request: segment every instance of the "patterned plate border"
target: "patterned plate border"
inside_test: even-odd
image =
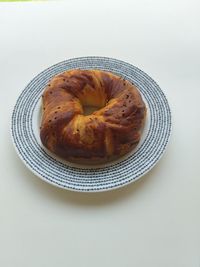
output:
[[[59,187],[76,191],[89,192],[93,192],[109,190],[123,186],[138,179],[150,170],[156,164],[163,154],[166,148],[169,138],[171,130],[171,114],[168,102],[164,94],[160,88],[152,78],[138,68],[128,63],[116,59],[104,57],[85,57],[69,59],[54,65],[45,70],[38,75],[27,85],[18,98],[12,114],[11,129],[12,140],[18,154],[27,167],[35,174],[47,182]],[[45,87],[53,76],[57,74],[70,69],[98,69],[110,71],[125,78],[136,85],[149,105],[150,119],[150,126],[146,138],[138,150],[133,154],[121,161],[105,167],[93,168],[79,168],[70,166],[57,160],[47,153],[37,140],[33,130],[33,114],[37,104]]]

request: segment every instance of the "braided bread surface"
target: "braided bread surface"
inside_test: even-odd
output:
[[[139,142],[146,115],[146,106],[137,88],[128,81],[112,73],[99,70],[85,70],[75,69],[59,74],[53,78],[45,89],[42,97],[43,106],[43,110],[40,134],[41,140],[44,146],[54,153],[68,160],[85,159],[89,159],[90,162],[103,159],[107,160],[113,157],[124,155],[136,146]],[[84,106],[93,106],[100,109],[88,115],[84,115]]]

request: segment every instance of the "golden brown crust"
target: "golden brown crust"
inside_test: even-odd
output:
[[[109,72],[97,70],[81,70],[80,69],[67,71],[54,77],[46,88],[43,94],[43,112],[40,135],[43,145],[56,154],[67,159],[81,159],[81,158],[93,160],[100,159],[106,159],[117,156],[123,155],[129,151],[138,144],[141,134],[141,130],[145,119],[146,111],[145,105],[139,92],[133,84]],[[83,105],[100,107],[98,111],[86,116],[83,113]]]

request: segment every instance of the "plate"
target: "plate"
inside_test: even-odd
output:
[[[171,130],[171,114],[168,102],[163,92],[153,79],[140,69],[128,63],[116,59],[104,57],[83,57],[65,60],[48,68],[38,75],[27,85],[18,98],[12,114],[11,129],[12,139],[18,155],[29,169],[40,178],[53,185],[66,189],[85,192],[93,192],[109,190],[121,187],[137,180],[154,167],[165,151],[169,138]],[[135,150],[123,157],[115,161],[102,165],[96,165],[90,166],[70,163],[57,157],[42,146],[39,136],[39,130],[41,114],[41,96],[45,87],[53,76],[70,69],[98,69],[108,71],[123,77],[136,85],[147,105],[147,122],[140,142]]]

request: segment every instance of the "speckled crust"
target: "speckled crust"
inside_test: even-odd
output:
[[[43,95],[43,111],[40,134],[41,140],[44,146],[54,153],[68,160],[79,159],[89,159],[90,162],[103,159],[107,160],[113,157],[124,155],[137,145],[139,141],[146,114],[146,108],[139,92],[134,85],[118,76],[108,72],[97,70],[81,70],[80,69],[67,71],[58,75],[53,78],[45,89]],[[87,116],[83,114],[83,106],[95,106],[100,109]]]

